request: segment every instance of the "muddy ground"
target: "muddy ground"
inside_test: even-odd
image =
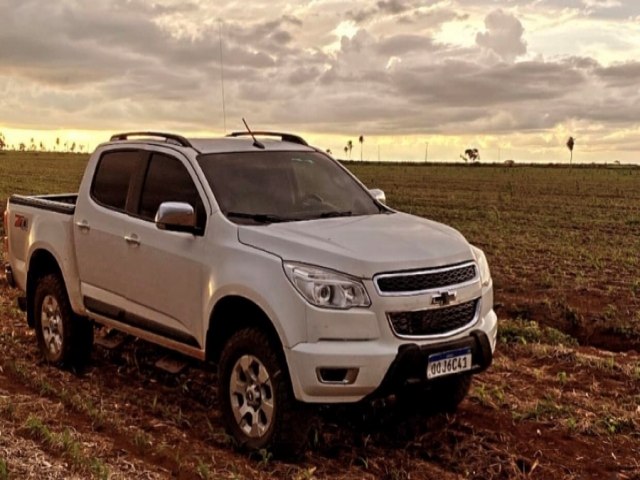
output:
[[[165,353],[156,347],[131,338],[113,351],[97,347],[85,373],[64,372],[41,363],[33,333],[25,325],[24,315],[13,306],[14,295],[3,288],[1,296],[0,351],[0,478],[132,478],[149,479],[182,478],[405,479],[450,478],[505,479],[518,478],[551,479],[640,479],[640,357],[636,352],[610,353],[590,347],[568,347],[572,339],[559,333],[515,322],[506,322],[505,335],[492,368],[476,378],[471,394],[455,415],[405,416],[392,406],[373,411],[365,406],[325,409],[318,412],[309,449],[298,462],[279,462],[266,451],[252,457],[239,453],[223,430],[216,405],[215,373],[197,362],[176,377],[156,369],[153,363]]]
[[[640,168],[482,167],[351,163],[349,167],[369,186],[385,188],[391,206],[454,226],[487,253],[495,282],[496,306],[501,322],[500,341],[493,367],[475,378],[472,391],[455,415],[409,416],[392,405],[373,411],[366,404],[350,408],[324,408],[308,419],[314,424],[309,447],[302,459],[295,462],[276,460],[266,451],[250,457],[237,451],[223,430],[218,411],[213,368],[195,363],[175,377],[153,367],[165,351],[130,338],[113,351],[96,346],[89,367],[81,373],[58,370],[43,364],[23,314],[15,308],[15,292],[8,291],[0,277],[0,479],[112,478],[117,479],[282,479],[593,479],[640,480],[640,212]],[[55,154],[12,154],[0,159],[0,200],[12,193],[75,191],[87,157]]]

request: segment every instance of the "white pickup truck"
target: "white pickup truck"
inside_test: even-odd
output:
[[[106,326],[218,366],[220,408],[228,430],[245,448],[287,452],[303,447],[309,421],[302,417],[305,404],[357,402],[392,395],[427,408],[454,410],[468,392],[471,376],[490,366],[496,342],[497,319],[493,309],[493,286],[485,255],[450,227],[388,208],[381,190],[368,190],[341,164],[295,135],[269,132],[237,133],[218,139],[187,139],[177,135],[145,132],[116,135],[96,149],[89,161],[77,196],[11,196],[4,216],[7,282],[27,293],[20,299],[47,362],[67,367],[87,360],[92,348],[94,324]]]

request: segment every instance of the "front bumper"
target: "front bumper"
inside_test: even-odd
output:
[[[410,341],[382,336],[376,339],[357,341],[347,341],[325,340],[312,343],[303,343],[286,350],[294,391],[299,400],[311,403],[354,403],[368,397],[383,396],[393,393],[406,384],[426,382],[426,364],[428,356],[433,353],[453,350],[463,347],[471,347],[473,368],[470,373],[479,373],[491,364],[497,336],[497,318],[493,310],[488,310],[471,329],[446,339],[435,341]],[[344,382],[323,382],[318,373],[323,368],[340,369],[348,371],[357,370],[357,375]]]
[[[374,397],[382,397],[396,392],[407,386],[431,382],[426,379],[427,359],[431,354],[455,350],[466,347],[471,349],[472,359],[472,369],[463,373],[468,374],[475,374],[484,371],[492,364],[493,352],[489,338],[483,331],[475,330],[470,332],[467,337],[457,340],[431,345],[419,346],[415,344],[406,344],[401,346],[396,357],[387,372],[380,386],[369,396]]]
[[[14,274],[13,276],[13,271],[10,265],[9,264],[5,264],[4,268],[4,272],[8,285],[12,288],[16,288],[16,284]]]

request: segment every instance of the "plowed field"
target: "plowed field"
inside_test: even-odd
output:
[[[133,478],[324,479],[459,479],[640,479],[640,226],[640,168],[589,168],[369,165],[348,165],[368,186],[384,188],[391,206],[450,224],[486,251],[495,281],[497,310],[502,322],[500,344],[493,366],[475,379],[471,394],[455,415],[409,416],[392,405],[373,410],[368,406],[320,409],[314,421],[313,437],[304,458],[292,463],[276,460],[266,451],[252,457],[237,452],[223,431],[217,407],[214,368],[195,362],[180,375],[169,375],[153,367],[165,351],[130,337],[113,351],[96,346],[89,366],[82,374],[58,370],[43,364],[23,314],[15,306],[16,292],[8,290],[0,278],[0,479]],[[0,154],[0,202],[10,193],[50,193],[76,190],[87,157],[75,155]]]

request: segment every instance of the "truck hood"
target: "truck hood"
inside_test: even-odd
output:
[[[451,228],[439,223],[403,213],[393,213],[365,216],[336,218],[295,222],[277,223],[260,226],[239,226],[239,242],[274,254],[285,260],[321,266],[362,278],[370,278],[377,273],[410,269],[438,267],[473,260],[471,246],[460,233]]]

